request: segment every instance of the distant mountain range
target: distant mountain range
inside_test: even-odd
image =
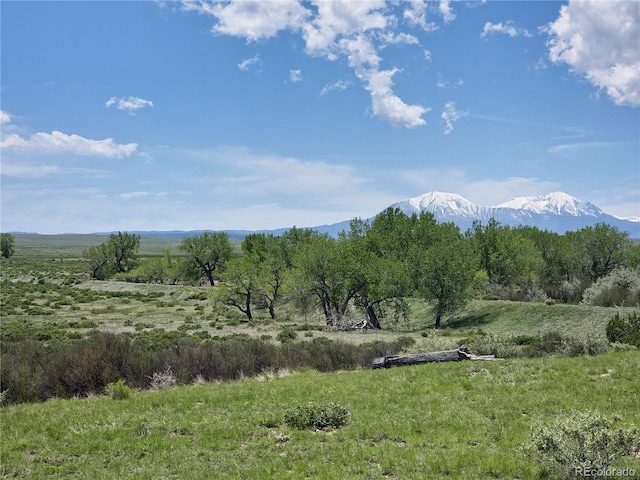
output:
[[[622,219],[605,213],[594,204],[577,199],[563,192],[555,192],[539,196],[518,197],[494,206],[481,206],[473,203],[458,194],[434,191],[392,204],[391,208],[398,208],[407,215],[423,212],[431,212],[439,222],[453,222],[464,232],[477,220],[486,223],[492,218],[503,224],[513,226],[532,226],[559,233],[576,230],[599,223],[604,223],[616,227],[621,231],[629,232],[631,238],[640,240],[640,219]],[[159,236],[177,238],[200,234],[206,230],[188,231],[173,230],[175,231],[143,231],[129,232],[147,236]],[[350,219],[334,224],[309,227],[320,232],[335,236],[342,231],[350,230]],[[251,233],[265,233],[279,235],[290,229],[286,227],[281,229],[252,231],[248,230],[225,230],[232,239],[241,239]]]
[[[431,212],[439,222],[454,222],[463,232],[471,227],[474,221],[478,220],[486,224],[492,217],[502,224],[513,226],[532,226],[559,233],[576,230],[599,223],[605,223],[630,233],[631,238],[640,239],[640,219],[622,219],[605,213],[594,204],[577,199],[563,192],[554,192],[539,196],[518,197],[494,206],[481,206],[473,203],[458,194],[434,191],[392,204],[391,208],[398,208],[407,215],[423,212]],[[315,227],[316,230],[334,235],[349,228],[349,220],[335,224]]]

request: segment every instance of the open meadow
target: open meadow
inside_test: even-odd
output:
[[[435,330],[428,303],[410,298],[408,320],[381,319],[382,330],[343,330],[327,326],[321,312],[300,313],[293,305],[284,305],[277,320],[259,310],[251,321],[236,310],[215,302],[211,292],[218,287],[91,280],[81,259],[82,250],[106,240],[97,236],[16,236],[16,254],[0,263],[2,367],[2,394],[0,456],[4,478],[262,478],[373,479],[535,479],[564,477],[530,451],[532,438],[554,422],[581,412],[606,415],[614,432],[640,426],[640,352],[633,347],[609,344],[604,328],[614,314],[631,315],[637,309],[475,299]],[[371,371],[373,357],[457,348],[463,343],[474,353],[498,355],[502,360],[428,364]],[[160,257],[180,242],[171,238],[141,237],[140,257]],[[640,479],[640,445],[634,443],[627,455],[618,455],[611,465],[614,472],[632,472]],[[299,422],[314,416],[304,409],[311,405],[323,408],[325,424]]]

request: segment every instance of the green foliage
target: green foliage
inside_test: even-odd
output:
[[[285,328],[279,332],[276,337],[277,340],[283,343],[291,342],[297,338],[297,332],[291,328]]]
[[[610,349],[607,343],[600,338],[587,332],[568,334],[562,334],[557,331],[551,331],[543,334],[535,335],[491,334],[477,336],[463,340],[474,353],[481,354],[494,355],[500,358],[529,357],[539,357],[549,355],[558,355],[575,356],[600,354]]]
[[[621,232],[616,228],[600,222],[593,227],[586,227],[575,232],[568,232],[567,237],[571,246],[571,250],[574,254],[573,259],[575,266],[576,273],[594,282],[600,278],[606,276],[613,270],[624,263],[627,254],[632,247],[628,232]]]
[[[15,254],[15,241],[14,236],[9,233],[0,233],[0,252],[1,256],[5,258],[9,258]]]
[[[614,426],[614,422],[598,412],[588,411],[586,412],[576,412],[558,419],[551,426],[540,422],[534,426],[530,441],[525,450],[541,461],[549,471],[563,478],[572,478],[580,472],[589,471],[606,470],[617,458],[633,454],[636,448],[640,447],[640,438],[636,429],[625,429]]]
[[[358,345],[318,338],[308,342],[284,342],[279,346],[268,340],[254,339],[245,334],[230,335],[218,338],[203,338],[199,335],[189,335],[181,329],[174,331],[159,329],[138,332],[132,336],[94,331],[86,337],[72,339],[63,332],[47,334],[43,338],[23,337],[17,332],[10,336],[3,326],[3,344],[0,366],[0,391],[8,390],[6,403],[38,402],[54,397],[81,397],[101,393],[109,383],[123,378],[131,388],[149,388],[156,373],[169,371],[179,383],[189,384],[199,377],[211,381],[230,380],[257,375],[269,369],[275,370],[285,368],[291,369],[305,367],[328,371],[369,367],[373,358],[395,354],[414,341],[409,337],[390,342],[371,342]]]
[[[471,297],[471,286],[475,276],[475,266],[469,241],[463,238],[456,226],[452,224],[440,224],[432,228],[432,244],[426,249],[414,251],[412,256],[416,265],[416,284],[418,292],[426,299],[433,302],[433,309],[435,317],[435,327],[439,329],[442,316],[446,314],[454,313],[463,307]]]
[[[140,236],[138,235],[120,231],[115,234],[111,234],[107,243],[107,247],[110,254],[115,272],[125,272],[129,271],[137,265],[137,255],[140,245]]]
[[[472,239],[480,267],[486,271],[491,283],[502,285],[516,284],[535,278],[540,270],[542,262],[542,257],[534,242],[518,230],[491,219],[485,226],[479,221],[474,222],[471,230],[466,233]]]
[[[606,333],[607,337],[610,342],[616,342],[640,347],[640,316],[635,312],[628,314],[626,319],[620,317],[619,313],[618,312],[608,321],[606,328]]]
[[[217,273],[223,268],[225,264],[231,257],[233,252],[233,248],[229,240],[228,235],[224,232],[204,232],[198,236],[188,237],[184,238],[178,248],[186,254],[186,258],[181,264],[182,274],[187,278],[196,281],[200,281],[204,276],[211,286],[214,286]]]
[[[105,280],[115,273],[127,272],[136,267],[138,260],[137,254],[140,246],[140,236],[119,231],[117,234],[111,234],[106,242],[96,246],[91,246],[82,251],[82,255],[88,270],[92,278],[99,280]]]
[[[640,267],[635,268],[619,267],[614,269],[607,275],[600,278],[583,292],[583,304],[609,307],[614,306],[633,306],[640,305]]]
[[[350,421],[350,411],[349,409],[334,403],[327,403],[319,404],[311,402],[307,404],[294,407],[285,413],[284,418],[285,423],[289,426],[300,430],[309,429],[319,430],[332,429],[336,429],[348,425]]]
[[[109,383],[105,389],[107,394],[108,395],[115,400],[124,400],[129,398],[135,393],[135,389],[131,388],[127,386],[124,380],[120,379],[115,382]]]

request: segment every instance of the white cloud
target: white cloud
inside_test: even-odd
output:
[[[445,22],[448,23],[452,21],[456,18],[456,14],[452,9],[450,4],[452,0],[440,0],[439,6],[439,10]]]
[[[436,86],[443,89],[448,88],[455,88],[462,87],[464,84],[464,80],[460,79],[459,79],[454,82],[445,81],[441,73],[438,73]]]
[[[146,107],[153,107],[153,102],[142,98],[130,96],[126,98],[120,98],[112,97],[105,103],[105,107],[108,108],[115,105],[117,109],[125,111],[132,115],[135,115],[136,111]]]
[[[454,129],[453,123],[462,119],[466,117],[470,113],[457,110],[456,107],[455,102],[450,101],[445,104],[443,111],[441,115],[441,119],[445,126],[444,134],[447,135],[451,133]]]
[[[640,42],[638,36],[640,29],[640,1],[572,1],[560,8],[560,16],[548,26],[549,39],[547,43],[550,60],[556,63],[565,63],[575,72],[586,77],[594,86],[605,91],[616,105],[640,106]]]
[[[385,2],[381,0],[374,0],[365,2],[359,1],[338,0],[331,2],[318,0],[313,3],[318,12],[317,16],[310,22],[304,24],[302,30],[308,52],[313,55],[326,56],[331,58],[338,45],[338,39],[352,37],[373,30],[381,31],[387,27],[390,20],[380,10],[385,7]]]
[[[433,23],[427,21],[427,3],[422,0],[412,0],[406,3],[410,6],[403,11],[403,18],[412,26],[417,26],[428,32],[436,30],[439,28]]]
[[[136,192],[132,192],[120,193],[119,197],[126,200],[137,198],[144,197],[152,195],[151,193],[143,191],[134,191]]]
[[[102,140],[94,140],[85,138],[74,134],[68,135],[58,131],[54,131],[50,133],[41,132],[33,134],[27,139],[21,137],[16,134],[10,134],[0,143],[0,147],[15,150],[27,150],[45,154],[51,154],[68,153],[83,156],[89,156],[113,158],[127,157],[137,152],[137,144],[133,143],[127,144],[117,144],[110,138]]]
[[[324,96],[334,91],[342,91],[346,89],[350,85],[350,81],[339,80],[333,83],[325,85],[320,92],[320,96]]]
[[[12,122],[11,121],[11,116],[9,113],[2,111],[0,111],[0,124],[4,124]]]
[[[484,38],[488,35],[493,34],[504,34],[510,36],[508,37],[524,36],[528,37],[532,36],[527,30],[517,27],[512,19],[503,24],[502,22],[495,24],[490,22],[486,22],[480,36]]]
[[[625,143],[621,142],[578,142],[576,143],[569,143],[556,145],[547,149],[548,153],[574,153],[587,150],[592,150],[598,148],[608,148],[625,145]]]
[[[290,70],[289,78],[291,82],[298,82],[302,81],[303,77],[302,76],[302,71],[298,69],[294,69],[296,70]]]
[[[412,128],[423,125],[427,122],[421,117],[431,109],[420,105],[409,105],[403,102],[399,97],[394,94],[392,88],[393,84],[392,77],[399,69],[379,71],[374,70],[361,73],[357,75],[366,82],[365,88],[370,92],[372,99],[372,106],[374,115],[378,116],[395,126],[400,126],[408,128]]]
[[[307,54],[333,60],[344,57],[371,96],[373,114],[395,126],[410,128],[425,124],[422,115],[430,110],[420,105],[407,104],[393,92],[392,76],[401,70],[396,68],[380,71],[379,66],[382,59],[379,53],[386,46],[392,44],[420,44],[415,36],[402,32],[391,31],[397,26],[397,19],[387,12],[387,3],[383,0],[356,1],[348,0],[322,1],[314,0],[304,5],[295,0],[279,1],[244,1],[233,0],[223,3],[215,3],[188,1],[183,2],[183,10],[194,11],[216,17],[214,31],[218,33],[244,37],[249,41],[271,38],[281,30],[299,32],[304,41]],[[430,30],[426,20],[426,4],[415,1],[405,11],[405,20],[409,23]],[[301,79],[300,71],[292,70],[289,79],[295,82]],[[445,17],[450,20],[455,17],[444,0]],[[237,66],[243,70],[249,67],[254,60],[249,58]],[[326,86],[321,93],[322,96],[332,90]],[[336,83],[334,89],[343,89],[343,84]],[[430,54],[425,52],[425,58],[430,59]]]
[[[249,41],[255,41],[275,36],[281,30],[288,29],[297,30],[311,13],[296,0],[260,1],[247,0],[211,4],[204,1],[183,1],[183,11],[194,11],[216,17],[218,23],[212,28],[216,33],[244,37]]]
[[[403,32],[396,34],[392,32],[384,32],[383,34],[379,35],[379,39],[383,42],[384,45],[399,44],[408,44],[419,45],[420,43],[417,37]]]
[[[262,63],[261,57],[257,54],[252,57],[244,60],[237,65],[240,70],[244,71],[248,71],[252,66],[256,67],[258,71],[261,71]]]

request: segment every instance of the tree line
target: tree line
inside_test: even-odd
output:
[[[225,232],[207,232],[183,239],[178,248],[181,255],[175,258],[168,250],[163,258],[138,259],[139,236],[121,232],[111,235],[105,244],[85,250],[83,257],[93,278],[104,279],[114,276],[131,281],[206,284],[216,287],[212,295],[214,299],[240,311],[251,321],[256,310],[266,311],[274,320],[283,304],[294,305],[299,312],[322,311],[327,325],[343,326],[352,320],[357,311],[362,327],[381,328],[381,319],[407,317],[409,298],[423,298],[432,306],[435,327],[440,327],[444,317],[458,311],[473,297],[537,301],[544,300],[577,303],[589,289],[604,283],[602,279],[623,278],[612,286],[617,293],[608,297],[611,301],[640,301],[640,245],[632,242],[627,233],[605,224],[598,224],[562,235],[533,227],[511,227],[492,220],[486,223],[476,222],[464,234],[454,223],[438,223],[430,212],[409,216],[399,210],[388,208],[369,222],[354,218],[349,229],[334,238],[309,229],[292,228],[282,235],[250,234],[242,242],[237,254]]]

